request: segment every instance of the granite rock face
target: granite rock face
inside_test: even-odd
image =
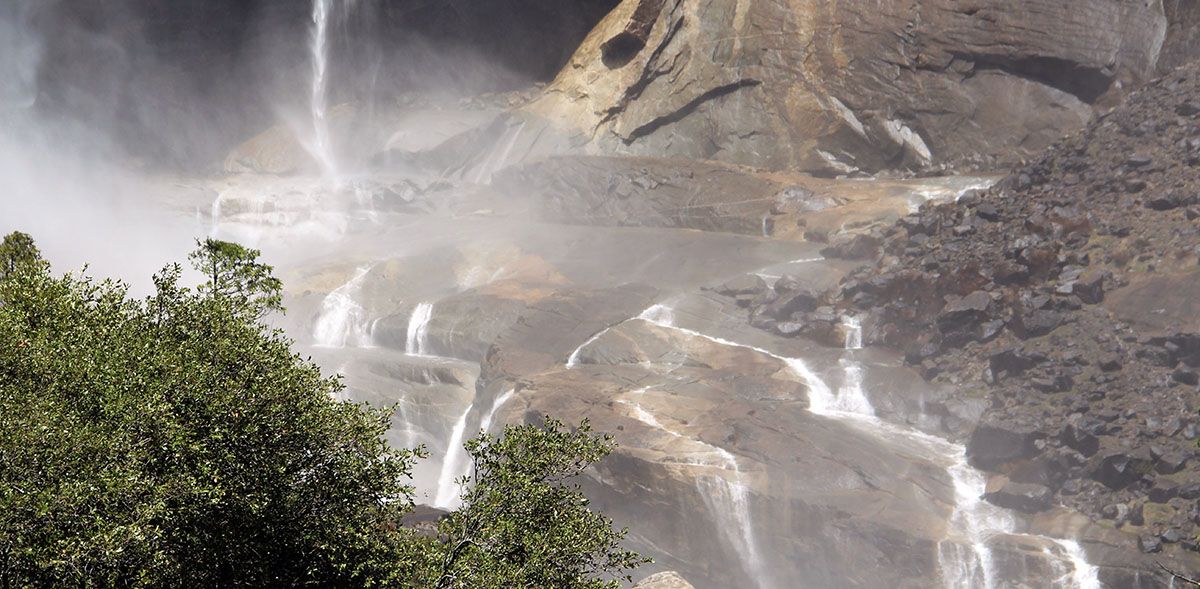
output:
[[[594,151],[675,156],[828,174],[898,168],[920,169],[952,164],[992,167],[1034,154],[1087,122],[1095,107],[1113,104],[1132,86],[1195,54],[1195,10],[1180,3],[1133,3],[1110,0],[972,0],[904,0],[893,2],[790,0],[624,0],[592,31],[540,100],[525,108]]]
[[[1200,68],[1195,65],[1180,68],[1133,94],[1126,103],[1100,117],[985,193],[964,196],[957,203],[923,207],[884,232],[877,263],[851,274],[822,303],[862,317],[865,341],[904,349],[906,361],[932,381],[952,386],[965,399],[986,399],[988,406],[966,444],[971,465],[1002,475],[986,497],[994,503],[1031,513],[1063,504],[1137,538],[1143,552],[1162,552],[1191,571],[1200,562],[1195,498],[1200,497],[1200,478],[1196,473],[1200,368],[1200,325],[1195,294],[1200,283],[1200,205],[1197,169],[1200,159]]]

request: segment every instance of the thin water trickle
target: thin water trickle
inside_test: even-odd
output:
[[[500,409],[514,397],[515,393],[515,389],[510,389],[495,400],[489,411],[481,421],[480,430],[485,433],[489,433],[495,416]]]
[[[406,342],[406,351],[409,355],[420,356],[427,356],[427,337],[428,325],[433,315],[433,304],[422,302],[415,307],[408,324]]]

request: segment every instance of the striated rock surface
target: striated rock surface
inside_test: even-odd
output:
[[[989,167],[1033,154],[1086,123],[1096,105],[1111,104],[1131,86],[1156,75],[1161,65],[1173,65],[1195,54],[1196,10],[1182,3],[1063,0],[904,0],[896,2],[789,0],[624,0],[592,31],[542,97],[523,110],[549,123],[520,125],[526,133],[543,137],[548,127],[572,137],[576,146],[604,153],[653,154],[833,174],[896,168],[918,169],[963,163]]]

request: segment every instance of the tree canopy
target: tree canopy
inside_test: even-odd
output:
[[[603,587],[642,560],[618,547],[624,534],[595,512],[569,480],[611,450],[611,440],[592,434],[586,423],[571,432],[555,421],[507,429],[503,438],[481,437],[468,445],[478,469],[464,487],[462,509],[446,518],[436,536],[421,536],[399,524],[413,504],[412,467],[424,450],[390,448],[384,441],[391,410],[335,400],[342,384],[290,350],[292,342],[261,319],[282,309],[281,285],[255,251],[217,240],[202,241],[190,259],[208,279],[196,289],[180,284],[181,267],[169,266],[155,276],[156,293],[139,301],[122,284],[79,275],[53,276],[28,235],[12,234],[0,246],[0,570],[0,587],[239,587],[505,587],[520,586]]]

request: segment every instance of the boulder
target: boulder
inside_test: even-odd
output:
[[[1065,318],[1061,312],[1043,309],[1036,309],[1016,315],[1012,324],[1015,332],[1022,338],[1028,338],[1037,337],[1048,334],[1056,329],[1064,322]]]
[[[638,582],[634,585],[634,589],[694,589],[694,587],[680,575],[673,571],[667,571],[654,574]]]
[[[1140,457],[1121,451],[1114,451],[1101,456],[1094,464],[1089,474],[1092,479],[1097,481],[1112,489],[1122,489],[1139,480],[1145,475],[1153,470],[1153,462],[1147,457]]]
[[[937,325],[943,336],[944,341],[952,345],[957,345],[983,337],[982,324],[988,320],[993,306],[990,295],[984,291],[975,291],[965,297],[949,302],[937,316]]]
[[[986,470],[991,470],[1004,464],[1031,457],[1038,453],[1035,442],[1044,437],[1043,433],[1033,426],[985,423],[977,427],[967,444],[967,459],[972,466]]]
[[[1004,477],[997,477],[998,480],[990,482],[984,496],[986,500],[998,506],[1027,513],[1034,513],[1046,510],[1053,506],[1054,500],[1054,494],[1052,490],[1045,486],[1039,484],[1014,482]]]
[[[714,291],[722,295],[735,297],[745,295],[757,295],[767,291],[769,288],[765,281],[762,277],[751,274],[747,274],[730,280],[715,288]]]

